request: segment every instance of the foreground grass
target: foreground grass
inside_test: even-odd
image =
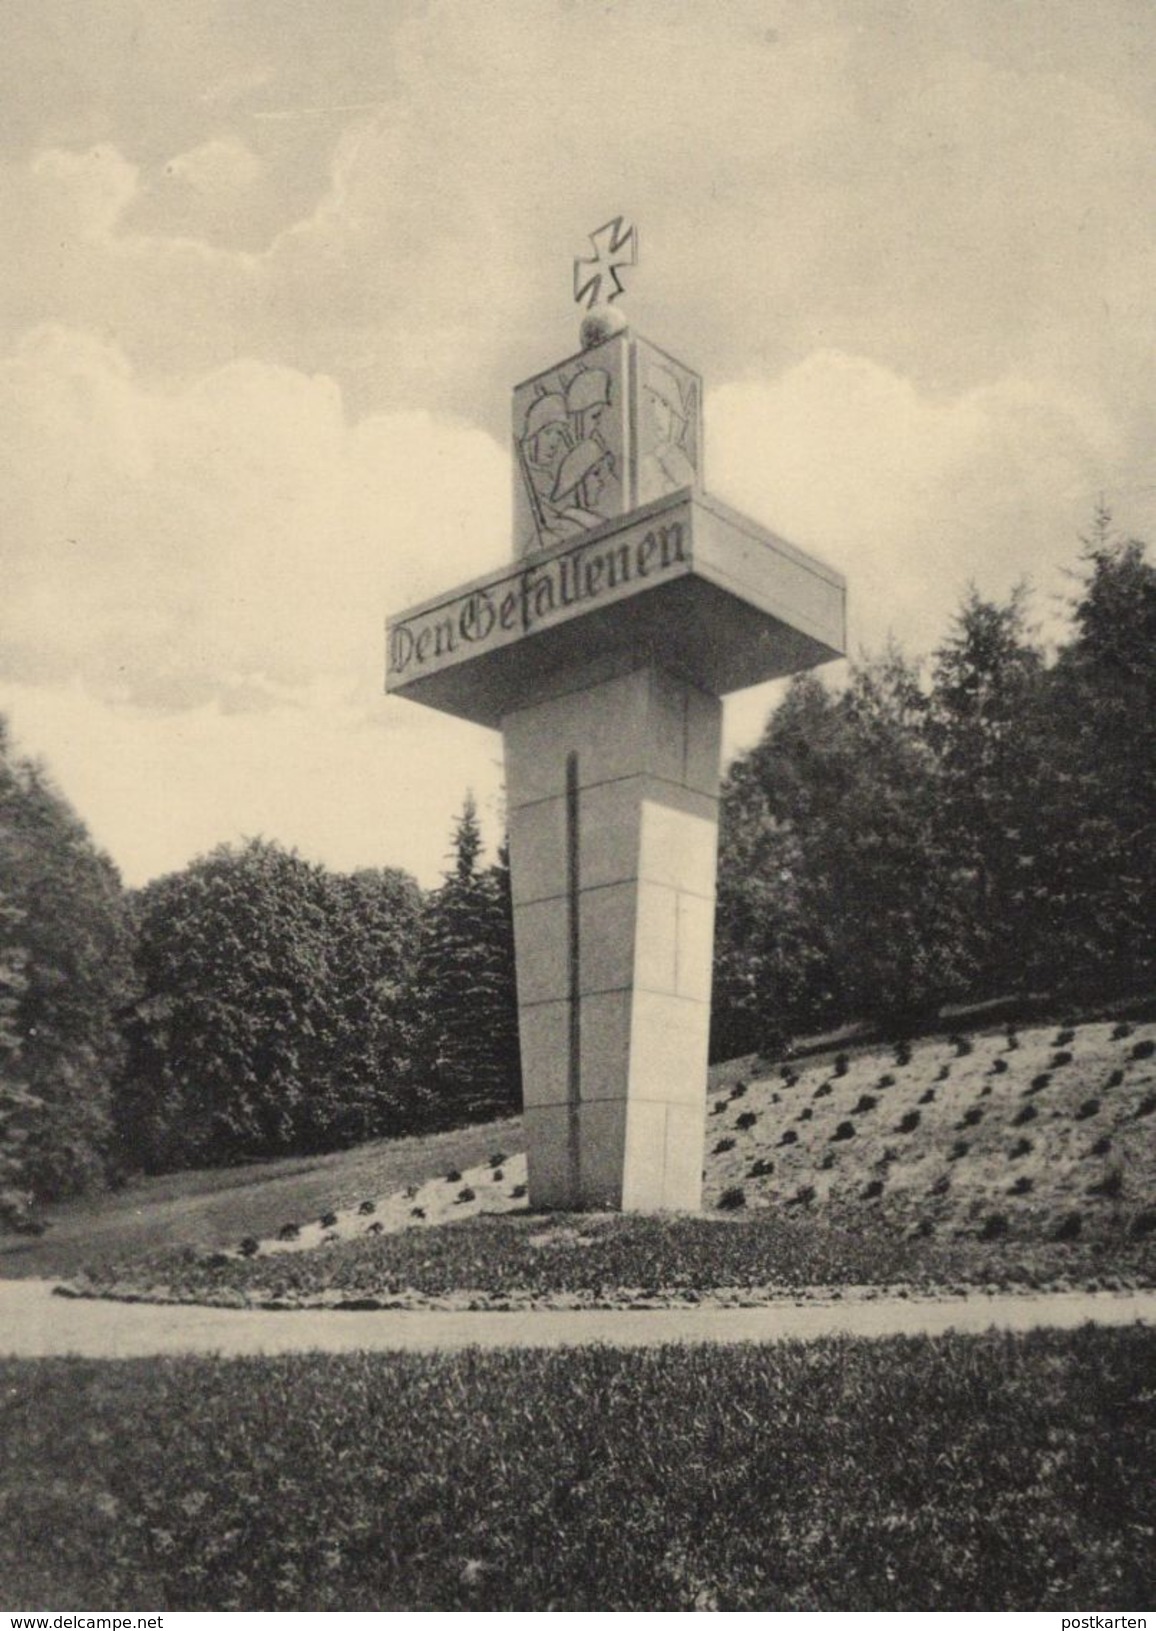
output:
[[[477,1302],[576,1300],[611,1304],[657,1298],[692,1302],[716,1290],[760,1292],[812,1287],[901,1285],[929,1289],[957,1285],[1117,1286],[1156,1284],[1156,1236],[1113,1244],[950,1240],[902,1237],[882,1228],[840,1228],[812,1218],[765,1212],[732,1218],[694,1216],[582,1215],[539,1217],[499,1215],[338,1244],[296,1255],[224,1260],[184,1250],[96,1268],[76,1282],[95,1294],[145,1293],[195,1302],[300,1304],[334,1299],[364,1304],[455,1298]]]
[[[1144,1608],[1156,1594],[1150,1479],[1156,1447],[1156,1333],[1087,1328],[1075,1333],[855,1342],[847,1339],[766,1349],[614,1351],[145,1362],[8,1362],[0,1366],[5,1428],[0,1445],[0,1485],[6,1516],[0,1548],[4,1609],[59,1607],[170,1609],[840,1609],[844,1610]]]

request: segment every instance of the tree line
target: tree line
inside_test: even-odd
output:
[[[1032,635],[1024,591],[999,604],[969,593],[947,638],[923,665],[893,647],[855,664],[839,693],[809,675],[793,681],[756,746],[731,764],[723,785],[712,1043],[716,1058],[779,1047],[790,1037],[856,1018],[909,1029],[950,1001],[1039,991],[1084,996],[1150,990],[1156,961],[1152,927],[1156,761],[1156,574],[1138,541],[1117,539],[1103,511],[1085,544],[1068,641],[1049,655]],[[451,840],[451,863],[439,888],[427,892],[394,868],[338,874],[262,839],[218,850],[130,892],[41,768],[17,755],[0,719],[0,1218],[20,1219],[30,1199],[59,1199],[116,1175],[314,1151],[516,1111],[520,1094],[508,857],[485,863],[475,807],[468,799]]]
[[[1154,974],[1153,907],[1156,860],[1156,575],[1139,541],[1115,538],[1107,511],[1100,511],[1084,547],[1068,640],[1049,657],[1031,632],[1024,589],[999,604],[969,592],[946,639],[923,666],[893,647],[853,666],[847,688],[835,696],[811,675],[794,681],[755,748],[732,764],[723,788],[714,1019],[716,1052],[735,1055],[856,1018],[901,1030],[919,1023],[948,1002],[1032,993],[1094,997],[1149,989]]]
[[[402,870],[373,868],[341,875],[264,839],[219,848],[137,891],[128,891],[39,767],[16,755],[0,720],[0,1223],[21,1225],[33,1201],[57,1200],[127,1175],[337,1149],[368,1139],[429,1130],[516,1111],[521,1101],[507,856],[485,865],[475,805],[467,799],[452,840],[452,864],[441,886],[426,893]]]

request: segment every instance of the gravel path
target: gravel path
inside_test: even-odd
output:
[[[43,1357],[67,1354],[109,1359],[196,1352],[229,1356],[307,1351],[396,1350],[422,1351],[485,1347],[559,1347],[593,1343],[630,1347],[667,1343],[805,1340],[838,1333],[870,1337],[983,1331],[992,1327],[1021,1331],[1038,1327],[1069,1328],[1091,1321],[1102,1324],[1156,1323],[1156,1291],[1028,1294],[977,1294],[966,1297],[784,1302],[756,1308],[697,1308],[506,1312],[380,1311],[266,1311],[78,1300],[53,1296],[53,1281],[0,1281],[0,1356]]]

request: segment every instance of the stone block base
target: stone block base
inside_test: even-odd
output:
[[[503,717],[523,1072],[531,1205],[544,1208],[696,1209],[700,1208],[714,916],[721,702],[648,662],[594,678],[580,672],[557,677],[550,696]]]

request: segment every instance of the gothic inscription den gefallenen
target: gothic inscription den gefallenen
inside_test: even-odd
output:
[[[673,520],[654,525],[641,524],[607,538],[590,541],[472,586],[462,594],[420,611],[391,626],[389,641],[389,676],[431,672],[481,650],[505,645],[543,628],[561,623],[590,609],[595,602],[615,600],[650,586],[656,579],[687,571],[691,565],[683,522]]]

